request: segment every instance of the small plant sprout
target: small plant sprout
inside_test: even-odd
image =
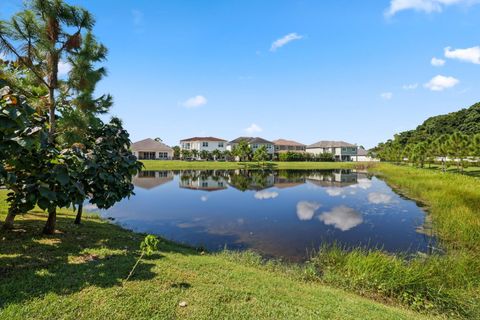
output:
[[[131,277],[133,274],[136,268],[144,256],[149,256],[156,252],[158,249],[159,240],[156,236],[152,235],[147,235],[141,243],[140,245],[141,253],[135,264],[131,270],[129,274],[125,280],[123,281],[122,286],[124,286]]]

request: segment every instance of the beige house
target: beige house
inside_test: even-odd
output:
[[[148,138],[143,140],[135,142],[131,146],[131,150],[134,155],[140,160],[169,160],[173,158],[174,150],[162,142]]]
[[[276,154],[287,152],[293,152],[304,153],[306,150],[306,145],[303,144],[295,141],[283,139],[279,139],[272,141],[274,144],[275,155]]]
[[[318,155],[324,153],[332,153],[336,161],[353,161],[357,154],[358,147],[356,145],[342,141],[319,141],[306,147],[306,152],[311,154]]]

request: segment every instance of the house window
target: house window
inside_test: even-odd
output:
[[[224,147],[224,143],[223,142],[219,142],[218,145],[219,148],[223,148]]]
[[[208,188],[208,182],[202,182],[202,187],[206,188],[207,186]]]
[[[254,149],[258,148],[258,144],[253,144],[252,147]]]
[[[203,143],[202,141],[202,147],[208,147],[208,142],[204,141]]]
[[[190,143],[185,143],[182,145],[182,149],[189,150],[190,148]]]

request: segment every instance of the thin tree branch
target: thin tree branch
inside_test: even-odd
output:
[[[0,38],[6,47],[18,58],[19,62],[25,66],[32,71],[39,80],[48,88],[50,88],[48,84],[34,68],[28,64],[24,62],[24,60],[18,53],[12,45],[4,38],[2,34],[0,34]]]

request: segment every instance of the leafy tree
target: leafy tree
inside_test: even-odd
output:
[[[331,153],[320,153],[317,157],[319,161],[324,162],[330,162],[335,161],[335,158],[333,154]]]
[[[132,176],[136,175],[141,170],[142,164],[136,160],[130,150],[130,140],[127,131],[123,129],[121,121],[117,118],[113,118],[108,124],[104,124],[98,129],[92,132],[89,141],[90,149],[87,149],[84,161],[80,164],[84,167],[79,169],[80,174],[78,180],[83,187],[85,198],[90,198],[90,203],[95,205],[101,209],[107,209],[124,198],[133,194]],[[80,224],[84,199],[79,204],[75,223]]]
[[[243,140],[242,139],[235,147],[233,151],[234,155],[240,159],[240,161],[251,161],[253,157],[253,152],[249,145],[247,141]]]
[[[76,60],[74,56],[81,48],[82,35],[92,29],[95,21],[89,12],[82,8],[69,5],[60,0],[33,0],[28,2],[26,10],[19,12],[8,21],[0,21],[0,51],[15,57],[18,64],[22,65],[41,87],[45,88],[47,92],[46,105],[49,117],[49,140],[53,144],[56,127],[56,114],[57,102],[56,97],[62,95],[61,88],[66,83],[59,80],[59,64]],[[67,81],[68,85],[75,85],[75,81]],[[78,83],[77,89],[82,84]]]
[[[210,156],[210,152],[209,152],[206,150],[201,150],[199,154],[200,158],[204,160],[208,160]]]
[[[198,150],[194,149],[192,150],[191,151],[191,156],[196,159],[197,159],[199,154]]]
[[[253,159],[257,162],[263,162],[267,161],[270,157],[270,156],[265,145],[263,145],[256,149],[253,155]]]
[[[222,155],[225,160],[228,161],[232,161],[234,160],[234,156],[233,152],[229,150],[225,150]]]
[[[222,158],[222,152],[220,150],[216,149],[214,149],[211,153],[214,159],[214,160],[218,160]]]
[[[192,152],[189,150],[184,149],[180,151],[182,152],[181,153],[182,159],[188,159],[192,157]]]
[[[475,135],[472,140],[472,154],[477,157],[480,157],[480,133],[479,133]]]
[[[112,104],[111,95],[94,96],[96,85],[106,74],[106,70],[101,67],[96,69],[95,64],[104,61],[107,51],[105,47],[98,43],[91,32],[95,20],[85,9],[67,4],[61,0],[33,0],[26,3],[26,9],[16,14],[8,21],[0,21],[0,52],[15,59],[13,66],[9,64],[7,68],[3,67],[5,79],[32,102],[40,114],[48,113],[48,140],[49,146],[43,145],[37,160],[43,162],[36,172],[43,183],[38,199],[32,194],[29,198],[38,202],[39,206],[48,209],[49,215],[45,232],[53,232],[56,218],[56,204],[61,207],[76,201],[83,191],[73,192],[65,176],[71,174],[74,181],[76,172],[72,169],[82,156],[78,148],[67,149],[77,142],[82,143],[87,131],[102,125],[95,114],[106,112]],[[71,69],[66,78],[62,79],[59,69],[62,64],[69,64]],[[63,117],[58,117],[57,110],[61,113]],[[57,134],[57,125],[60,130]]]
[[[5,186],[10,191],[8,194],[8,201],[10,204],[5,222],[4,227],[9,228],[13,227],[14,218],[18,214],[26,212],[30,210],[35,206],[36,195],[38,191],[37,184],[36,173],[42,170],[44,165],[43,160],[40,156],[43,152],[44,147],[47,143],[48,129],[46,125],[47,118],[40,115],[32,107],[27,104],[25,100],[13,94],[13,91],[8,87],[3,87],[0,92],[0,185]]]
[[[179,146],[175,146],[172,148],[174,153],[173,154],[173,159],[177,160],[180,159],[181,155],[181,148]]]

